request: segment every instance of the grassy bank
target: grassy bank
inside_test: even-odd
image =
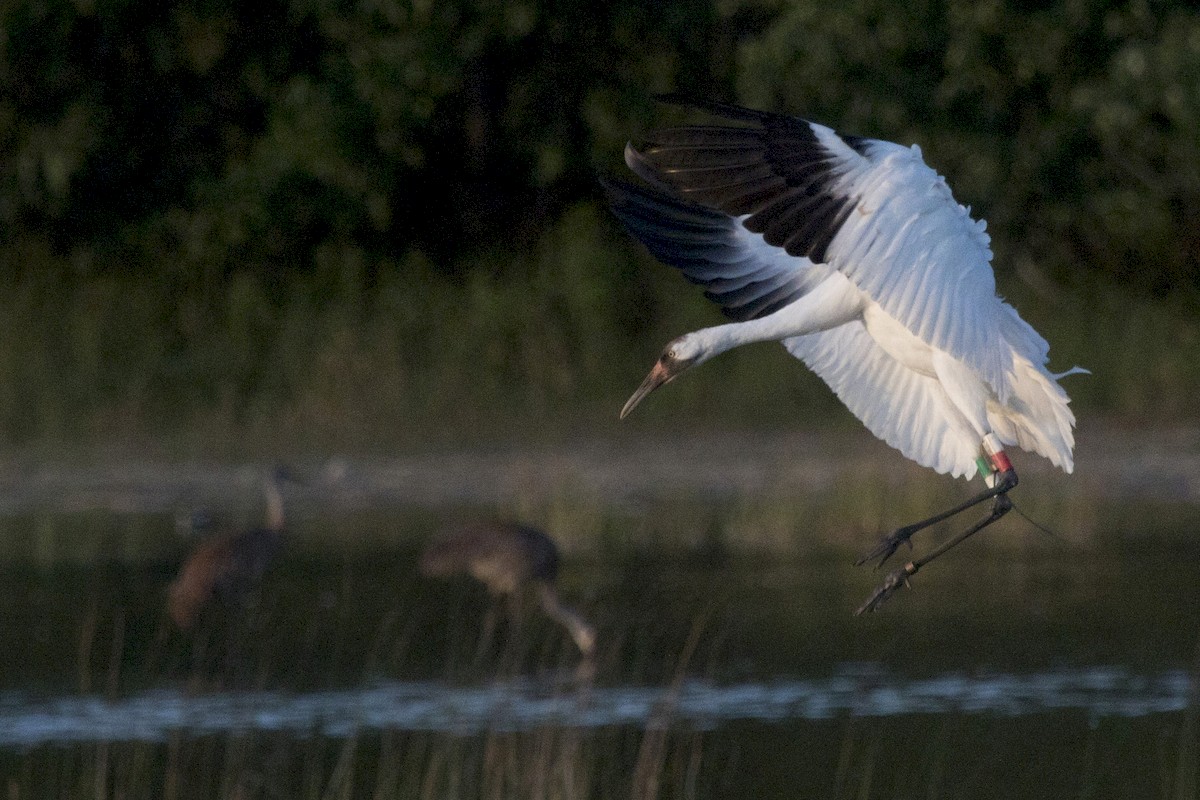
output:
[[[721,319],[694,287],[629,243],[603,210],[586,204],[566,214],[529,251],[514,257],[497,252],[472,257],[457,280],[416,254],[372,265],[353,246],[322,251],[317,272],[277,288],[248,273],[233,276],[216,296],[142,279],[95,274],[53,280],[65,267],[47,252],[25,252],[25,277],[0,291],[0,312],[9,323],[0,350],[0,437],[7,445],[55,451],[124,443],[185,455],[252,455],[256,453],[346,451],[364,452],[532,437],[536,441],[615,426],[615,412],[670,337]],[[1016,274],[998,264],[999,288],[1051,342],[1052,369],[1086,365],[1094,374],[1067,380],[1077,414],[1149,426],[1189,419],[1200,387],[1200,316],[1190,295],[1165,301],[1132,300],[1113,290],[1047,288]],[[656,396],[638,415],[659,428],[798,428],[851,423],[825,386],[779,348],[767,345],[732,352]]]

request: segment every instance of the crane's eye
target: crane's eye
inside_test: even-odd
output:
[[[671,349],[666,352],[666,357],[668,360],[672,360],[676,359],[676,353],[674,349]]]

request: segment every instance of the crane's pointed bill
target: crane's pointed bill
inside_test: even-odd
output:
[[[650,372],[628,400],[620,412],[620,418],[623,419],[649,394],[672,379],[676,373],[672,372],[667,366],[665,361],[660,359],[654,366]]]

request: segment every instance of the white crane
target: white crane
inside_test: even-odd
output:
[[[997,295],[985,225],[954,200],[943,178],[923,162],[919,148],[848,135],[804,119],[667,95],[663,101],[696,107],[743,124],[677,127],[651,132],[639,146],[627,145],[625,163],[650,186],[605,181],[614,214],[659,260],[678,268],[735,322],[688,333],[668,343],[654,367],[620,412],[623,419],[647,395],[685,371],[735,346],[776,339],[820,376],[870,431],[912,460],[945,475],[984,477],[988,488],[947,511],[894,531],[857,563],[887,559],[917,531],[992,498],[990,514],[925,557],[894,571],[857,612],[873,611],[925,564],[1008,513],[1017,476],[1003,448],[1012,444],[1043,456],[1069,474],[1073,469],[1074,417],[1058,379],[1083,369],[1049,373],[1047,342]]]

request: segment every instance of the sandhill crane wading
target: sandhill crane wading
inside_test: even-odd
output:
[[[285,518],[281,482],[299,482],[288,471],[281,468],[267,470],[261,480],[265,506],[265,517],[263,526],[241,531],[225,531],[206,535],[192,550],[182,564],[176,578],[168,587],[168,612],[173,622],[182,630],[192,629],[205,605],[214,600],[231,605],[242,605],[257,588],[263,576],[280,551],[285,531]]]
[[[918,531],[991,499],[990,512],[962,533],[891,573],[856,613],[876,610],[923,566],[1005,515],[1013,506],[1007,494],[1019,481],[1004,447],[1014,445],[1040,455],[1069,474],[1073,470],[1074,418],[1058,379],[1084,369],[1048,372],[1048,343],[997,294],[986,227],[955,201],[944,179],[924,163],[919,147],[848,135],[799,118],[671,95],[664,102],[692,106],[736,123],[676,127],[655,131],[625,149],[625,163],[649,185],[603,180],[614,214],[659,260],[677,268],[734,322],[688,333],[668,343],[652,370],[621,410],[622,419],[652,391],[729,348],[774,339],[821,377],[870,431],[918,464],[958,477],[983,476],[987,488],[946,511],[893,531],[857,563],[877,562],[877,568]]]
[[[532,587],[544,612],[564,628],[587,661],[595,652],[596,636],[595,629],[574,610],[561,602],[556,587],[559,562],[558,550],[552,539],[542,530],[512,522],[496,521],[468,524],[451,530],[434,540],[423,553],[420,568],[423,574],[433,577],[446,577],[457,574],[467,574],[482,582],[493,596],[514,596],[527,587]]]

